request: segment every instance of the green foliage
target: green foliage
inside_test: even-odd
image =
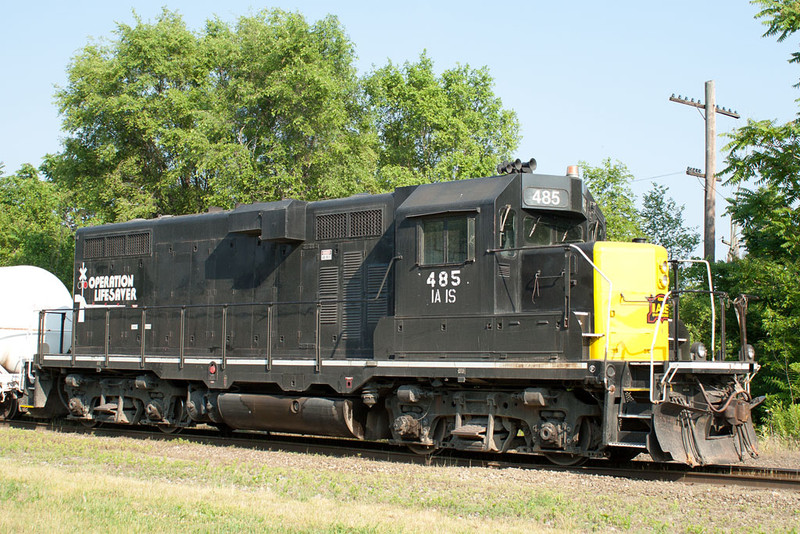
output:
[[[761,11],[757,13],[756,18],[761,18],[763,24],[769,27],[764,34],[765,37],[776,36],[778,42],[782,42],[800,28],[800,3],[795,0],[753,0],[752,3],[761,6]],[[796,52],[791,55],[790,63],[800,63],[800,52]],[[799,83],[794,86],[800,86]]]
[[[769,393],[784,402],[797,402],[800,398],[800,376],[797,368],[800,363],[800,291],[797,282],[800,277],[800,259],[792,262],[778,262],[768,257],[750,256],[732,266],[730,277],[723,279],[721,286],[723,290],[755,294],[760,299],[751,303],[748,318],[748,341],[755,346],[762,369],[755,382],[760,392]]]
[[[674,199],[667,197],[668,188],[654,183],[650,191],[646,193],[643,199],[643,208],[640,213],[641,217],[641,229],[652,243],[658,244],[666,248],[670,258],[688,258],[700,241],[700,234],[693,228],[689,229],[684,227],[683,212],[685,206],[678,206]]]
[[[376,190],[373,169],[376,158],[370,126],[358,101],[358,82],[353,65],[354,50],[335,17],[328,17],[310,26],[301,15],[274,10],[240,18],[235,28],[212,19],[198,35],[187,29],[180,15],[165,10],[155,23],[119,24],[113,42],[88,45],[74,58],[68,70],[69,84],[56,95],[67,136],[62,153],[48,158],[44,167],[48,176],[74,193],[75,202],[90,209],[102,222],[158,215],[198,212],[213,204],[231,208],[237,202],[267,201],[288,197],[315,199]]]
[[[775,436],[796,442],[800,441],[800,404],[788,404],[780,402],[771,402],[768,400],[769,405],[765,409],[767,416],[763,426],[770,435]]]
[[[613,164],[610,158],[605,158],[601,167],[594,167],[585,162],[580,162],[583,172],[583,177],[595,200],[601,209],[606,219],[607,227],[607,239],[615,241],[629,241],[644,234],[641,218],[635,206],[635,198],[630,185],[634,177],[624,164],[618,161]]]
[[[0,178],[0,265],[7,266],[27,264],[39,266],[55,274],[70,288],[72,281],[73,241],[70,223],[70,211],[65,201],[64,195],[55,188],[54,184],[39,179],[38,172],[31,165],[24,165],[15,175]]]
[[[240,18],[232,25],[213,18],[199,31],[189,30],[179,14],[164,9],[153,23],[136,18],[134,25],[118,24],[111,40],[88,43],[72,60],[67,70],[68,83],[55,94],[66,134],[61,153],[46,156],[41,170],[50,181],[39,181],[33,168],[26,168],[18,176],[2,179],[0,257],[1,264],[31,263],[55,272],[67,282],[71,279],[72,229],[88,223],[99,224],[165,214],[197,213],[213,205],[231,209],[235,204],[293,198],[311,200],[390,190],[397,186],[443,179],[490,175],[499,159],[507,158],[519,141],[519,122],[492,92],[493,81],[487,70],[459,66],[436,76],[427,55],[401,69],[390,64],[359,79],[354,66],[355,50],[338,20],[333,15],[311,24],[301,15],[275,9]]]
[[[98,222],[120,221],[138,217],[199,212],[213,205],[229,208],[238,203],[275,200],[288,197],[311,200],[391,189],[395,186],[453,177],[489,175],[497,162],[517,146],[519,125],[513,112],[504,110],[492,91],[492,79],[487,69],[454,68],[435,77],[430,60],[423,54],[418,64],[407,64],[402,71],[391,64],[359,80],[354,66],[355,50],[337,19],[330,16],[310,25],[301,15],[275,9],[239,19],[233,27],[217,19],[208,21],[201,32],[189,31],[179,14],[165,10],[153,24],[137,19],[135,25],[118,24],[113,41],[87,45],[72,61],[68,70],[68,85],[55,94],[67,134],[62,153],[48,157],[43,168],[47,176],[73,194],[74,205],[84,206]]]
[[[498,161],[508,158],[519,142],[519,124],[514,112],[503,109],[501,101],[492,92],[493,81],[487,68],[473,69],[466,65],[444,71],[440,77],[433,72],[433,61],[423,52],[416,63],[406,62],[401,68],[391,63],[367,75],[364,80],[367,102],[374,117],[380,143],[379,174],[383,186],[406,185],[445,180],[453,178],[470,178],[493,175]]]
[[[773,121],[749,121],[746,126],[736,131],[728,147],[727,167],[723,171],[729,178],[729,182],[744,185],[735,195],[728,210],[731,217],[741,225],[743,236],[750,254],[757,256],[769,256],[776,260],[800,257],[800,232],[796,231],[800,224],[800,124],[796,121],[776,126]],[[751,182],[758,186],[751,189]]]

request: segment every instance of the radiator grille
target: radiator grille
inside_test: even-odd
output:
[[[318,215],[316,219],[316,234],[317,240],[327,240],[347,237],[347,214],[343,213]]]
[[[95,237],[85,239],[83,247],[83,258],[88,259],[111,257],[117,257],[147,255],[151,253],[151,236],[150,232],[140,232],[140,233]]]
[[[106,256],[120,256],[125,255],[125,237],[127,236],[121,235],[115,236],[110,236],[106,238]]]
[[[104,250],[104,246],[105,238],[100,237],[98,238],[89,238],[84,241],[84,258],[88,259],[95,258],[99,258],[105,256]]]
[[[382,213],[380,209],[355,212],[350,214],[350,237],[358,237],[377,236],[382,234]]]
[[[150,253],[150,235],[147,231],[142,233],[130,234],[126,236],[125,255],[145,255]]]
[[[324,240],[380,236],[383,232],[382,211],[378,209],[353,212],[316,215],[316,240]]]

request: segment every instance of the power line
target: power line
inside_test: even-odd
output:
[[[652,180],[660,178],[672,176],[681,174],[684,172],[682,171],[677,171],[671,173],[654,176],[649,177],[645,178],[641,178],[632,180],[631,183],[633,183],[648,180]]]

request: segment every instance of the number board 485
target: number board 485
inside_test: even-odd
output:
[[[529,206],[537,207],[558,208],[565,208],[569,206],[569,194],[565,189],[528,187],[524,191],[524,203]]]

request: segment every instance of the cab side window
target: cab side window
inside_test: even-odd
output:
[[[418,225],[419,249],[419,256],[418,261],[420,265],[432,265],[459,264],[475,260],[475,216],[455,216],[423,220]]]
[[[512,209],[510,205],[507,205],[498,212],[498,227],[500,228],[499,241],[499,248],[503,250],[502,255],[506,257],[513,257],[516,253],[517,242],[516,235],[516,212]]]
[[[509,207],[502,209],[499,215],[500,219],[500,249],[512,249],[516,247],[516,234],[515,230],[516,216],[516,212]]]

